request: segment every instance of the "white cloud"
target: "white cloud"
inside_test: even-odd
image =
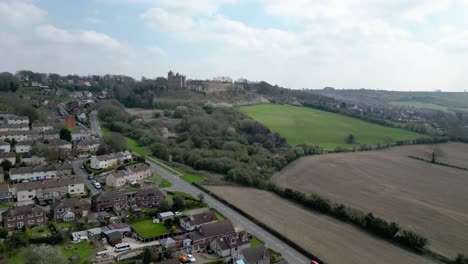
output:
[[[235,4],[241,0],[99,0],[99,2],[110,4],[145,4],[166,9],[170,9],[174,11],[195,14],[214,14],[218,10],[220,6],[228,4]]]
[[[48,24],[43,24],[45,25],[41,25],[37,26],[35,30],[37,35],[42,38],[49,41],[53,42],[57,42],[68,43],[73,41],[74,40],[74,36],[66,30],[58,28],[52,25]]]
[[[43,22],[47,13],[42,9],[28,2],[16,1],[4,1],[0,3],[0,25],[5,24],[11,26],[21,26],[39,23]]]
[[[149,47],[148,50],[151,53],[158,56],[167,56],[166,50],[165,52],[162,48],[161,48],[157,46],[151,46],[153,47]]]
[[[80,31],[78,34],[78,40],[85,44],[100,46],[116,50],[121,48],[123,46],[118,41],[112,38],[105,34],[96,32],[94,31]]]
[[[100,19],[93,17],[88,17],[87,19],[86,17],[86,22],[93,24],[100,24],[104,22]]]

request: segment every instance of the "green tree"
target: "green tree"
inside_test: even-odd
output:
[[[69,142],[71,142],[72,138],[70,130],[67,129],[67,128],[64,128],[60,129],[60,139],[65,140]]]
[[[6,240],[6,244],[7,244],[9,248],[18,248],[26,246],[28,243],[28,242],[24,233],[22,232],[15,232]]]
[[[152,256],[150,251],[148,247],[146,247],[143,253],[142,259],[144,264],[148,264],[152,262]]]
[[[165,145],[158,143],[153,143],[155,144],[151,145],[150,149],[153,155],[158,158],[166,160],[168,159],[168,154],[169,154],[167,149]]]
[[[2,239],[6,238],[8,234],[8,230],[5,228],[0,228],[0,238],[2,238]]]
[[[345,142],[348,144],[354,144],[355,142],[355,136],[352,134],[350,134],[346,137]]]
[[[24,249],[22,253],[25,257],[25,264],[48,264],[52,263],[57,264],[67,264],[68,262],[59,247],[48,245],[42,244],[40,245],[32,245]]]
[[[111,133],[109,134],[104,136],[104,142],[108,145],[109,149],[110,152],[114,152],[123,151],[127,149],[128,148],[128,144],[126,138],[122,135],[119,133]]]
[[[13,165],[9,160],[5,160],[0,163],[1,168],[2,166],[4,170],[7,171],[14,166]]]
[[[183,198],[178,195],[174,195],[176,196],[173,196],[173,210],[175,211],[183,209],[185,206],[185,202]]]

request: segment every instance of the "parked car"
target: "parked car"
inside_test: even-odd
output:
[[[87,178],[90,180],[94,179],[94,176],[90,174],[89,174]]]
[[[84,165],[81,165],[80,168],[83,169],[84,169]]]
[[[187,257],[191,263],[195,263],[196,261],[195,257],[191,254],[187,254]]]
[[[121,244],[116,244],[115,247],[115,252],[122,252],[128,250],[132,249],[131,248],[131,246],[127,243],[119,243]]]
[[[188,257],[184,255],[180,256],[178,257],[180,258],[178,258],[181,263],[190,263],[190,261]]]
[[[100,183],[99,182],[96,182],[94,183],[93,184],[96,189],[101,189],[102,187]]]

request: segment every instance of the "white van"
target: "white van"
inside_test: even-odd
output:
[[[115,247],[115,252],[122,252],[128,250],[132,249],[131,248],[131,246],[127,243],[119,243],[121,244],[116,244]]]

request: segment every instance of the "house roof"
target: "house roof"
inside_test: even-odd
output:
[[[29,146],[33,144],[35,142],[28,140],[27,141],[23,141],[19,142],[16,143],[16,146],[24,146],[29,145]]]
[[[0,128],[19,128],[28,127],[28,131],[29,130],[29,126],[26,124],[0,124]]]
[[[83,178],[81,177],[64,177],[66,178],[56,179],[45,180],[39,181],[35,181],[23,183],[18,183],[16,186],[16,191],[20,191],[36,189],[53,188],[70,185],[75,184],[83,184],[84,182]]]
[[[210,237],[227,234],[236,232],[235,231],[231,221],[229,220],[225,220],[223,221],[211,223],[201,226],[199,231],[202,235],[206,237]]]
[[[6,146],[11,144],[5,141],[0,141],[0,146]]]
[[[41,134],[37,131],[28,130],[26,131],[0,131],[0,135],[10,136],[19,135],[37,135]]]
[[[258,246],[242,249],[241,252],[248,264],[249,263],[258,263],[259,261],[269,257],[269,253],[267,248],[263,245],[258,245]]]
[[[55,171],[68,170],[72,169],[72,165],[69,163],[64,163],[62,164],[54,164],[42,166],[32,166],[17,168],[13,168],[10,170],[10,174],[22,174],[46,171]]]
[[[0,193],[9,192],[10,192],[9,185],[7,184],[1,184],[0,187]],[[1,171],[0,174],[2,173]]]
[[[233,234],[229,234],[217,239],[216,241],[218,245],[222,250],[239,247],[246,244],[249,244],[250,242],[245,232],[238,232],[240,233]]]
[[[15,158],[16,156],[14,152],[10,152],[6,153],[0,152],[0,159]]]
[[[70,145],[73,143],[63,140],[50,140],[48,144],[48,146],[57,146]]]
[[[90,203],[85,199],[74,198],[72,199],[64,199],[51,205],[52,210],[53,209],[64,208],[78,207],[82,207],[86,206],[90,207]]]
[[[3,174],[4,172],[4,171],[3,167],[0,167],[0,174]]]
[[[190,223],[191,226],[199,225],[212,222],[217,220],[216,214],[212,211],[207,211],[209,212],[205,212],[198,214],[193,215],[189,217],[184,217],[184,222],[186,222]]]
[[[123,158],[128,155],[131,155],[131,153],[127,151],[122,152],[114,153],[111,154],[95,156],[94,158],[95,158],[100,161],[103,161],[112,159]]]
[[[6,119],[9,120],[28,120],[30,119],[26,116],[22,116],[12,115],[14,116],[10,116]]]
[[[169,217],[174,216],[174,213],[170,211],[166,212],[159,213],[157,214],[161,217]]]
[[[39,206],[35,205],[25,205],[23,206],[12,207],[3,212],[2,215],[4,220],[6,218],[4,217],[9,217],[20,216],[33,213],[41,213],[39,212],[45,213],[48,211],[47,210]]]
[[[143,197],[150,196],[163,197],[165,196],[163,192],[157,188],[144,188],[146,189],[142,189],[138,190],[135,196],[136,197]]]
[[[93,196],[92,196],[91,200],[94,201],[103,201],[118,198],[122,198],[126,199],[127,197],[127,195],[121,192],[117,191],[109,191],[107,192],[100,192],[100,193]]]
[[[135,165],[132,167],[122,170],[115,171],[109,176],[112,176],[116,178],[122,178],[128,176],[132,176],[137,173],[148,170],[150,170],[150,166],[146,164],[138,164],[140,165]]]
[[[83,140],[77,143],[77,146],[81,146],[83,147],[85,146],[96,145],[100,144],[100,140],[96,139],[91,139],[93,140]]]

